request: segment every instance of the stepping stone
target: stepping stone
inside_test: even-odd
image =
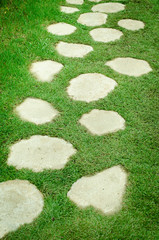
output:
[[[34,185],[29,182],[25,180],[12,180],[0,183],[0,238],[4,237],[7,233],[17,230],[21,225],[28,224],[34,221],[42,211],[44,203],[42,194],[40,192]]]
[[[107,15],[103,13],[83,13],[85,14],[81,14],[78,19],[77,22],[84,25],[89,26],[98,26],[102,25],[106,23]]]
[[[60,22],[62,23],[58,23],[50,25],[47,27],[47,31],[55,35],[63,36],[65,35],[69,35],[76,31],[77,28],[76,27],[66,23],[64,23]]]
[[[23,103],[16,107],[16,112],[22,120],[28,121],[37,124],[42,124],[50,122],[58,115],[58,111],[57,110],[53,108],[51,104],[43,100],[39,99],[32,98],[28,97],[30,98],[25,99]]]
[[[63,169],[66,164],[71,156],[76,153],[76,151],[71,144],[67,142],[62,139],[45,136],[40,136],[37,135],[33,136],[27,140],[22,140],[14,144],[10,149],[10,155],[7,161],[8,165],[15,166],[17,170],[24,168],[30,169],[35,172],[40,172],[46,169]]]
[[[115,29],[109,28],[96,28],[98,29],[94,29],[90,31],[90,34],[91,36],[95,41],[107,43],[108,42],[114,41],[120,39],[123,34],[121,31]]]
[[[100,2],[104,0],[102,0],[88,0],[91,2]]]
[[[63,42],[62,41],[57,44],[56,49],[58,52],[60,54],[66,57],[70,57],[74,58],[77,57],[82,58],[88,54],[89,52],[93,51],[93,48],[91,46],[82,44],[78,44]]]
[[[30,71],[37,80],[41,82],[51,82],[56,74],[60,72],[63,67],[64,66],[60,63],[54,61],[48,60],[44,60],[46,61],[43,61],[32,63],[30,70]]]
[[[111,111],[107,111],[103,110],[93,109],[92,111],[88,113],[83,115],[79,121],[82,126],[86,127],[86,128],[91,134],[100,136],[102,135],[111,133],[116,132],[120,130],[124,130],[125,128],[125,121],[117,112]]]
[[[82,5],[84,1],[85,0],[66,0],[67,3],[72,4]]]
[[[143,29],[145,25],[144,24],[142,21],[135,20],[129,19],[123,19],[119,21],[118,20],[118,25],[128,30],[137,31],[135,30]]]
[[[74,13],[79,11],[79,9],[77,8],[71,7],[61,6],[60,8],[62,13],[63,12],[69,14]]]
[[[122,201],[124,193],[125,193],[127,180],[127,174],[123,168],[119,165],[105,170],[93,176],[87,177],[83,177],[76,181],[72,186],[70,190],[67,195],[69,198],[71,200],[81,208],[85,208],[91,206],[107,215],[113,214],[117,212],[121,209],[122,205]]]
[[[144,74],[146,74],[153,70],[152,69],[150,66],[146,61],[133,58],[128,57],[126,58],[116,58],[113,60],[106,62],[105,66],[106,65],[110,67],[114,70],[120,73],[125,75],[138,77]]]
[[[121,11],[125,9],[125,5],[120,3],[114,3],[108,2],[110,3],[104,3],[98,4],[94,6],[93,6],[91,10],[94,12],[98,12],[111,13],[115,13]]]
[[[70,81],[70,84],[68,88],[67,89],[68,95],[74,100],[83,101],[87,102],[96,101],[107,96],[109,92],[110,92],[114,89],[117,84],[114,80],[103,75],[98,73],[89,73],[85,74],[82,74],[75,78]]]

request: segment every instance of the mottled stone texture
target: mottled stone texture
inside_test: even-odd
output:
[[[69,159],[76,151],[71,144],[62,139],[45,136],[36,135],[29,138],[31,139],[26,140],[22,140],[14,144],[10,149],[10,153],[9,157],[7,161],[8,165],[10,165],[15,166],[18,170],[24,168],[30,169],[34,171],[35,172],[40,172],[46,169],[59,169],[64,168],[64,167],[69,160]]]
[[[106,62],[105,66],[106,65],[110,67],[114,70],[122,74],[124,74],[130,76],[138,77],[144,74],[146,74],[153,70],[152,69],[148,63],[146,61],[133,58],[128,57],[126,58],[116,58],[110,61]]]
[[[74,100],[84,101],[87,102],[96,101],[107,96],[109,92],[110,92],[114,89],[117,84],[113,79],[107,77],[102,74],[96,73],[89,73],[85,74],[82,74],[75,78],[70,81],[70,84],[68,88],[67,87],[67,91],[70,97]]]
[[[113,111],[108,111],[95,109],[88,113],[83,115],[79,121],[81,125],[82,125],[87,128],[87,130],[91,133],[95,135],[99,135],[100,136],[106,134],[112,133],[121,130],[125,129],[125,121],[118,113]]]
[[[59,42],[56,47],[56,49],[58,52],[60,54],[66,57],[74,58],[79,57],[77,58],[82,58],[88,54],[89,52],[93,51],[93,48],[91,46],[82,44],[78,44],[62,42]]]
[[[126,188],[127,177],[127,173],[125,172],[121,166],[115,166],[113,167],[105,170],[93,176],[87,177],[83,177],[75,182],[72,186],[70,190],[67,195],[70,199],[80,207],[85,208],[89,206],[91,206],[107,215],[113,214],[121,209],[123,196]]]
[[[42,194],[39,191],[34,185],[25,180],[11,180],[9,181],[0,183],[0,238],[4,237],[9,232],[17,230],[21,225],[31,223],[41,212],[43,208],[44,203]]]
[[[47,123],[51,121],[58,115],[58,111],[56,109],[55,110],[51,104],[43,100],[39,99],[31,98],[26,98],[20,105],[16,107],[15,111],[19,116],[22,120],[28,121],[37,124],[43,124]]]
[[[53,80],[54,76],[60,72],[63,67],[64,66],[60,63],[54,61],[48,60],[44,60],[46,61],[35,62],[31,64],[31,66],[30,71],[37,80],[41,82],[51,82]]]
[[[107,15],[103,13],[84,13],[80,15],[77,21],[78,23],[88,26],[98,26],[102,25],[106,23]]]

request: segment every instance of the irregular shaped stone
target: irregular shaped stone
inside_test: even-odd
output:
[[[88,0],[91,2],[101,2],[103,0]]]
[[[99,135],[100,136],[102,135],[111,133],[116,132],[119,130],[124,130],[125,128],[125,121],[118,113],[113,111],[108,111],[95,109],[88,113],[83,115],[79,121],[82,126],[86,127],[89,132],[95,135]]]
[[[61,6],[60,10],[61,8],[61,12],[63,12],[69,14],[74,13],[79,11],[79,9],[74,7],[71,7]]]
[[[60,72],[63,67],[64,66],[60,63],[54,61],[48,60],[44,60],[46,61],[43,61],[32,63],[30,70],[30,71],[37,80],[43,82],[51,82],[56,74]]]
[[[58,115],[58,111],[57,110],[53,108],[51,104],[43,100],[39,99],[31,98],[26,98],[23,103],[16,107],[16,112],[22,120],[24,120],[37,124],[42,124],[47,123],[51,121]]]
[[[84,13],[80,15],[77,21],[78,23],[88,26],[99,26],[106,23],[107,15],[103,13]]]
[[[17,230],[21,225],[28,224],[32,222],[40,214],[43,208],[44,203],[42,194],[40,192],[34,185],[25,180],[12,180],[0,183],[0,238],[4,237],[9,232]]]
[[[40,136],[36,135],[29,138],[31,139],[26,140],[22,140],[14,144],[10,149],[10,155],[7,161],[8,165],[15,166],[17,170],[24,168],[30,169],[34,171],[35,172],[40,172],[44,170],[45,169],[63,169],[66,164],[71,156],[76,153],[76,151],[71,144],[62,139],[45,136]]]
[[[84,1],[85,0],[66,0],[67,3],[72,4],[82,5]]]
[[[137,31],[135,30],[143,29],[145,25],[144,24],[142,21],[135,20],[129,19],[123,19],[119,21],[118,20],[118,25],[128,30]]]
[[[120,39],[123,34],[121,31],[115,29],[109,28],[96,28],[98,29],[94,29],[90,31],[90,34],[92,38],[96,41],[101,42],[105,42],[103,43],[114,41]]]
[[[153,70],[152,69],[148,63],[146,61],[133,58],[128,57],[126,58],[116,58],[110,61],[106,62],[105,66],[106,65],[110,67],[114,70],[122,74],[126,74],[125,75],[138,77],[144,74],[146,74]]]
[[[50,25],[47,27],[47,31],[55,35],[63,36],[64,35],[69,35],[76,31],[76,27],[66,23],[60,22],[62,23],[58,23]]]
[[[58,52],[60,54],[66,57],[70,57],[74,58],[77,57],[82,58],[90,52],[94,50],[93,49],[91,46],[82,44],[78,44],[62,42],[59,42],[56,47],[56,49]]]
[[[85,74],[82,74],[75,78],[70,81],[70,84],[68,88],[67,89],[68,94],[72,99],[82,101],[89,102],[98,100],[107,96],[109,92],[110,92],[114,89],[117,84],[114,80],[103,75],[98,73],[89,73]]]
[[[83,177],[75,182],[72,186],[70,190],[67,195],[70,199],[71,200],[80,207],[83,208],[87,208],[85,207],[91,206],[101,211],[105,214],[108,215],[113,214],[117,212],[121,209],[123,196],[125,192],[127,180],[127,174],[123,169],[122,167],[118,165],[111,168],[105,170],[93,176],[89,177]]]
[[[95,12],[111,13],[115,13],[121,11],[125,9],[125,5],[120,3],[116,3],[110,2],[108,3],[104,3],[98,4],[92,7],[92,11]]]

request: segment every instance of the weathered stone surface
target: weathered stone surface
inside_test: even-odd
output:
[[[9,181],[0,183],[0,238],[4,237],[9,232],[17,230],[21,225],[31,223],[41,212],[43,208],[44,203],[42,194],[39,191],[35,186],[27,181],[21,180],[11,180]]]
[[[146,74],[153,70],[152,69],[148,63],[146,61],[133,58],[128,57],[126,58],[116,58],[110,61],[106,62],[105,66],[106,65],[110,67],[114,70],[122,74],[126,74],[125,75],[138,77],[144,74]]]
[[[66,57],[70,57],[74,58],[77,57],[82,58],[90,52],[94,50],[93,49],[91,46],[82,44],[78,44],[63,42],[59,42],[56,47],[56,49],[58,52],[60,54]]]
[[[67,195],[72,201],[76,203],[79,207],[84,208],[91,206],[101,211],[105,214],[108,215],[113,214],[121,209],[123,196],[125,192],[127,180],[127,174],[123,169],[122,167],[118,165],[111,168],[105,170],[93,176],[87,177],[83,177],[73,184],[70,190]]]
[[[51,104],[43,100],[39,99],[31,98],[26,98],[20,105],[15,108],[16,112],[22,120],[24,120],[37,124],[43,124],[51,121],[58,115],[58,111],[57,110],[53,108]]]
[[[142,21],[135,20],[129,19],[123,19],[119,21],[118,20],[118,25],[128,30],[136,31],[137,30],[143,29],[145,25],[144,24]]]
[[[89,132],[95,135],[99,135],[100,136],[102,135],[111,133],[116,132],[119,130],[121,130],[125,129],[125,121],[118,113],[113,111],[108,111],[95,109],[88,113],[83,115],[79,121],[82,126],[86,127]]]
[[[67,3],[72,4],[82,5],[84,1],[85,0],[66,0]]]
[[[52,24],[47,27],[47,31],[55,35],[63,36],[64,35],[69,35],[76,31],[76,27],[66,23],[61,22],[61,23]]]
[[[61,6],[60,10],[61,8],[61,12],[63,12],[69,14],[74,13],[79,11],[79,9],[74,7],[71,7]]]
[[[91,2],[98,2],[96,3],[103,1],[101,0],[88,0]]]
[[[107,15],[103,13],[84,13],[80,15],[77,21],[78,23],[88,26],[99,26],[106,23]]]
[[[114,3],[108,2],[110,3],[104,3],[98,4],[92,7],[92,11],[95,12],[111,13],[115,13],[121,11],[125,9],[125,5],[120,3]]]
[[[95,41],[107,43],[108,42],[114,41],[120,39],[123,34],[121,31],[115,29],[109,28],[96,28],[98,29],[94,29],[90,31],[90,34],[91,36]]]
[[[98,100],[107,96],[109,92],[110,92],[114,89],[117,84],[114,80],[103,75],[98,73],[89,73],[85,74],[82,74],[75,78],[70,81],[70,85],[67,89],[67,91],[69,95],[72,99],[82,101],[89,102]]]
[[[76,151],[71,144],[62,139],[45,136],[36,135],[27,140],[22,140],[14,144],[10,149],[10,153],[9,157],[7,161],[8,165],[10,165],[15,166],[18,170],[24,168],[30,169],[34,171],[35,172],[40,172],[46,169],[63,169],[66,164],[71,156],[76,153]]]
[[[31,64],[31,66],[30,71],[37,80],[43,82],[51,82],[56,74],[60,72],[63,67],[64,66],[60,63],[53,61],[49,60],[45,60],[45,61],[36,62]]]

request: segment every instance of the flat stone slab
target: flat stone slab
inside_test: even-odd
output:
[[[48,60],[44,60],[46,61],[35,62],[31,64],[30,71],[37,80],[41,82],[51,82],[56,74],[57,74],[62,70],[63,66],[62,64],[54,61]]]
[[[18,142],[11,146],[10,150],[10,154],[8,159],[7,162],[8,165],[15,166],[17,170],[24,168],[30,169],[35,172],[40,172],[46,169],[63,169],[66,164],[71,156],[76,153],[76,151],[71,144],[62,139],[45,136],[42,136],[36,135],[34,136],[33,136],[27,140],[22,140]]]
[[[107,15],[103,13],[84,13],[80,15],[77,21],[78,23],[88,26],[98,26],[102,25],[106,23]]]
[[[54,34],[55,35],[63,36],[65,35],[69,35],[75,32],[77,28],[76,27],[66,23],[61,22],[61,23],[52,24],[47,27],[47,31],[50,33]]]
[[[67,3],[72,4],[82,5],[84,2],[84,0],[66,0]]]
[[[63,42],[62,41],[57,44],[56,49],[60,55],[62,55],[66,57],[70,57],[74,58],[79,57],[77,58],[82,58],[88,54],[89,52],[93,51],[93,48],[91,46],[82,44],[78,44]]]
[[[70,84],[67,90],[68,95],[74,100],[83,101],[87,102],[96,101],[107,96],[109,92],[111,92],[117,85],[116,81],[101,74],[97,73],[89,73],[85,74],[82,74],[75,78],[70,81]]]
[[[98,135],[99,136],[111,133],[116,132],[120,130],[124,130],[125,128],[125,121],[117,112],[111,111],[107,111],[103,110],[93,109],[92,111],[83,115],[79,121],[82,126],[86,127],[87,130],[94,135]]]
[[[123,19],[119,21],[118,20],[118,25],[128,30],[134,31],[139,30],[144,28],[145,24],[141,21],[129,19]]]
[[[70,190],[67,195],[70,199],[71,200],[80,207],[83,208],[87,208],[85,207],[91,206],[107,215],[113,214],[117,212],[121,209],[122,205],[122,201],[124,193],[125,193],[127,180],[127,174],[123,168],[119,165],[105,170],[93,176],[87,177],[83,177],[75,182],[72,186]]]
[[[92,7],[92,11],[95,12],[111,13],[115,13],[121,11],[125,9],[125,5],[120,3],[116,3],[110,2],[108,3],[104,3],[98,4]]]
[[[42,124],[50,122],[58,115],[58,111],[49,103],[43,100],[39,99],[31,98],[27,98],[18,106],[17,106],[15,110],[19,117],[23,120],[31,122],[37,124]]]
[[[119,40],[123,34],[121,31],[115,29],[109,28],[96,28],[98,29],[94,29],[90,31],[90,34],[92,38],[96,41],[100,42],[104,42],[105,43],[117,40]]]
[[[128,57],[126,58],[116,58],[110,61],[106,62],[105,66],[106,65],[110,67],[114,70],[120,73],[125,75],[138,77],[144,74],[146,74],[153,70],[152,69],[149,64],[149,63],[143,60],[141,60],[133,58]]]
[[[68,13],[66,14],[71,14],[79,11],[79,9],[74,7],[70,7],[62,6],[60,8],[61,12]]]
[[[98,2],[96,3],[103,1],[101,0],[88,0],[91,2]]]
[[[28,224],[34,221],[34,219],[38,217],[38,216],[41,212],[43,208],[44,203],[42,194],[40,192],[34,185],[27,181],[21,180],[12,180],[0,183],[0,238],[4,237],[7,233],[17,230],[21,225]]]

